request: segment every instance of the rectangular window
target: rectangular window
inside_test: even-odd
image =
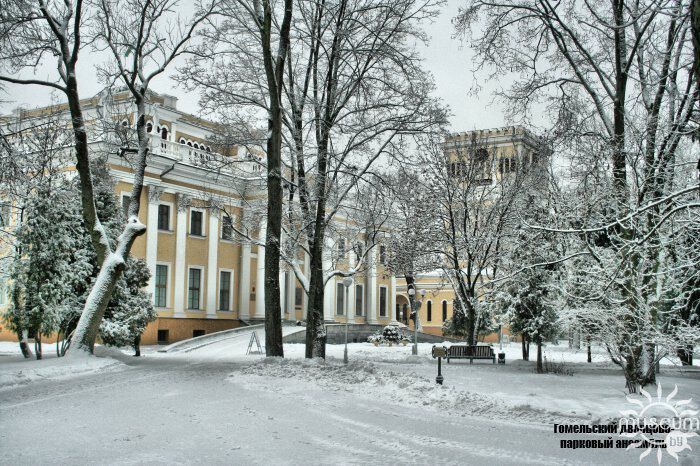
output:
[[[386,317],[387,315],[387,288],[385,287],[380,287],[379,302],[380,313],[380,317]]]
[[[233,239],[233,221],[231,217],[227,215],[224,215],[222,221],[222,232],[221,237],[225,240],[229,240],[229,241]]]
[[[122,202],[121,207],[122,205],[122,211],[125,219],[126,218],[128,217],[128,212],[131,199],[132,198],[128,195],[122,195],[122,199],[121,197]]]
[[[355,285],[355,316],[362,316],[364,311],[364,289],[363,285]]]
[[[231,272],[227,271],[221,271],[220,274],[219,306],[219,310],[224,311],[230,311],[231,297]]]
[[[387,255],[386,246],[384,245],[380,245],[379,249],[380,263],[382,264],[386,264],[387,260]]]
[[[513,158],[500,158],[499,161],[499,174],[503,175],[504,174],[511,173],[515,171],[515,163]]]
[[[201,277],[201,270],[196,268],[189,268],[188,293],[188,309],[193,310],[199,310],[200,308]]]
[[[157,338],[158,344],[165,344],[169,342],[169,330],[165,329],[159,329],[157,332]]]
[[[203,212],[195,210],[191,210],[190,227],[190,234],[197,236],[203,236]]]
[[[155,288],[154,306],[163,308],[167,306],[167,294],[168,272],[168,265],[156,265]]]
[[[345,286],[341,283],[336,283],[336,314],[341,316],[344,315],[345,297]]]
[[[345,239],[340,238],[338,242],[338,257],[340,260],[345,259],[346,253],[346,246]]]
[[[303,289],[300,287],[296,287],[295,290],[295,307],[300,308],[303,306]]]
[[[158,229],[168,231],[170,230],[170,205],[160,204],[158,206]]]

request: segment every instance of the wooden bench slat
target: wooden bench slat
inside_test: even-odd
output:
[[[453,345],[448,348],[447,361],[449,364],[450,359],[470,359],[470,363],[472,363],[474,359],[492,359],[494,365],[496,356],[491,346],[479,345],[474,346],[466,345]]]

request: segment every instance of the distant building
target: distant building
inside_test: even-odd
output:
[[[517,170],[527,168],[542,170],[540,162],[547,157],[541,139],[520,125],[501,128],[469,131],[450,135],[443,144],[445,154],[448,159],[450,176],[468,178],[473,184],[486,186],[494,185],[502,180],[515,174]],[[441,335],[443,324],[452,317],[454,307],[455,293],[442,269],[430,272],[417,274],[415,280],[417,292],[425,289],[426,293],[419,312],[419,321],[423,332]],[[407,287],[403,278],[398,279],[395,319],[412,327],[414,323],[409,319],[410,309]],[[498,340],[498,335],[489,335],[484,340],[493,342]]]

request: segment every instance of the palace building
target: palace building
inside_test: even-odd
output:
[[[264,317],[264,249],[236,234],[234,230],[250,228],[259,241],[264,241],[265,219],[260,209],[251,206],[265,204],[264,155],[235,146],[222,147],[219,125],[178,109],[177,98],[164,94],[151,93],[148,104],[149,156],[139,216],[148,229],[133,244],[132,255],[145,261],[151,273],[149,288],[158,317],[145,331],[141,344],[168,343],[262,321]],[[325,322],[385,325],[395,320],[411,326],[407,288],[402,277],[398,281],[384,265],[387,260],[387,247],[380,243],[365,257],[366,263],[346,291],[341,277],[331,278],[326,285],[324,311]],[[516,167],[537,164],[542,155],[542,141],[522,126],[454,133],[443,143],[451,176],[464,176],[467,170],[477,170],[478,183],[486,186],[495,184],[516,172]],[[105,130],[97,128],[107,112],[115,122],[116,132],[133,133],[136,111],[128,93],[122,90],[108,96],[101,94],[82,101],[85,117],[94,128],[90,136],[90,149],[94,152],[105,151]],[[444,322],[452,317],[455,294],[441,270],[416,275],[416,289],[427,291],[418,314],[423,332],[441,335]],[[293,322],[306,319],[307,298],[293,271],[282,263],[280,275],[282,319]],[[51,115],[69,119],[67,105],[55,105],[31,110],[17,110],[11,115],[0,117],[0,124],[9,128],[29,128]],[[116,193],[125,206],[129,200],[134,173],[127,155],[118,150],[106,154],[110,173],[116,183]],[[327,271],[356,265],[359,256],[351,243],[359,238],[329,238],[324,266]],[[10,230],[18,220],[10,204],[0,202],[0,229]],[[8,306],[8,280],[0,272],[0,313]],[[299,256],[299,265],[306,275],[309,271],[308,256]],[[16,340],[16,335],[2,328],[0,340]],[[337,222],[344,222],[340,211]]]
[[[158,314],[157,320],[149,325],[142,338],[142,344],[168,343],[256,322],[264,319],[264,249],[236,234],[235,229],[254,223],[253,233],[264,242],[265,218],[248,206],[263,203],[266,193],[264,181],[264,155],[233,146],[221,149],[219,127],[214,123],[180,110],[176,98],[168,95],[151,93],[147,106],[150,145],[139,217],[148,230],[133,243],[132,255],[145,261],[151,273],[149,289]],[[345,295],[341,277],[331,278],[326,285],[324,315],[327,322],[345,322],[346,318],[355,323],[388,324],[394,317],[391,311],[396,305],[396,279],[384,268],[386,248],[380,245],[367,254],[367,263]],[[105,151],[105,132],[96,128],[107,112],[116,123],[115,137],[134,131],[136,110],[124,90],[106,96],[102,94],[82,101],[85,119],[94,129],[89,136],[91,152]],[[282,265],[280,274],[282,318],[289,321],[304,320],[306,315],[306,296],[292,271]],[[134,177],[128,154],[122,151],[106,153],[109,171],[116,182],[116,193],[124,204],[128,204]],[[67,104],[32,110],[20,110],[0,118],[0,125],[15,128],[29,128],[51,114],[69,120]],[[19,219],[6,202],[0,214],[0,228],[11,229]],[[7,278],[0,278],[0,313],[8,306]],[[16,341],[16,335],[3,328],[0,339]],[[301,268],[308,273],[308,257],[299,257]],[[346,262],[356,260],[352,248],[348,248]],[[330,259],[323,263],[330,271],[333,264]]]

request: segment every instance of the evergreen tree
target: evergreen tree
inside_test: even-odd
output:
[[[61,180],[38,188],[32,193],[26,209],[26,220],[17,230],[18,251],[23,251],[15,257],[11,273],[13,300],[5,316],[11,330],[19,334],[25,329],[34,334],[37,358],[41,358],[41,337],[56,334],[59,341],[63,341],[63,347],[57,348],[58,355],[63,355],[67,349],[66,344],[76,325],[99,270],[99,265],[80,211],[80,193],[77,181]],[[143,260],[128,258],[126,271],[119,279],[100,328],[100,336],[105,344],[117,346],[133,345],[139,355],[139,339],[146,326],[157,317],[149,295],[144,290],[151,276]],[[124,220],[124,214],[114,192],[115,187],[103,160],[96,160],[93,165],[95,196],[98,215],[110,241],[115,242]]]
[[[92,265],[82,250],[82,240],[80,204],[75,201],[74,191],[68,181],[60,181],[53,187],[49,184],[40,187],[30,195],[25,212],[26,220],[17,228],[16,237],[21,253],[15,258],[11,273],[13,291],[22,297],[13,301],[5,317],[11,329],[19,334],[25,329],[34,334],[36,357],[42,359],[41,337],[57,333],[67,319],[68,307],[63,305],[74,298],[72,285],[79,276],[85,278],[92,273]]]

